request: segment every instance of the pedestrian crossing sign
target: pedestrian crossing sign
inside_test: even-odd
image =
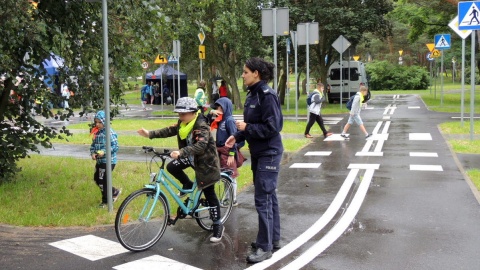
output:
[[[458,12],[459,22],[458,29],[461,30],[480,30],[480,11],[478,7],[480,6],[480,2],[475,2],[471,1],[473,2],[459,2],[458,5]]]
[[[435,39],[434,43],[435,45],[435,49],[441,50],[446,49],[450,49],[451,45],[450,44],[450,34],[437,34],[439,35],[435,35]]]

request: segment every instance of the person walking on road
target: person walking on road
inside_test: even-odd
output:
[[[95,116],[94,121],[95,127],[91,130],[92,139],[92,143],[90,147],[90,153],[92,160],[96,161],[94,177],[94,180],[100,189],[102,196],[102,200],[99,206],[101,208],[107,207],[108,197],[106,168],[107,159],[105,155],[106,149],[106,138],[105,119],[105,115],[104,111],[98,111]],[[117,162],[117,152],[119,148],[118,143],[118,137],[114,130],[110,128],[111,152],[111,171],[113,171]],[[114,203],[121,193],[121,189],[118,189],[112,186],[112,199]]]
[[[311,99],[311,103],[308,108],[309,114],[308,120],[304,134],[306,138],[314,138],[310,134],[310,129],[316,121],[322,131],[325,138],[333,134],[327,131],[324,125],[323,119],[321,115],[321,110],[322,104],[325,100],[324,91],[324,86],[321,82],[317,82],[317,88],[313,92]]]
[[[366,139],[370,137],[372,135],[367,132],[360,115],[362,103],[363,103],[365,98],[368,94],[368,90],[366,86],[360,86],[359,92],[357,92],[353,100],[348,121],[343,130],[341,134],[341,136],[347,139],[350,137],[348,136],[347,132],[350,127],[354,122],[358,124],[361,130],[365,135]]]
[[[251,168],[253,173],[255,206],[258,214],[258,230],[256,241],[251,244],[255,251],[246,257],[249,263],[257,263],[271,258],[273,249],[280,249],[280,220],[278,202],[276,194],[277,183],[283,151],[282,139],[280,133],[283,127],[283,117],[279,100],[276,92],[266,84],[274,77],[274,65],[259,58],[250,58],[244,65],[242,77],[248,91],[244,107],[244,121],[236,121],[238,132],[228,138],[225,144],[228,147],[233,147],[235,143],[248,141],[251,155]]]
[[[198,188],[202,190],[210,207],[210,217],[213,222],[213,235],[209,241],[215,243],[221,241],[224,231],[224,227],[220,219],[221,215],[220,208],[220,204],[214,189],[214,184],[220,180],[220,166],[214,139],[211,133],[205,117],[198,112],[198,105],[194,98],[186,97],[178,98],[174,111],[178,114],[179,119],[177,123],[171,126],[152,131],[149,131],[143,128],[137,131],[141,136],[152,139],[155,138],[164,138],[176,136],[178,144],[179,150],[172,151],[170,156],[174,159],[166,165],[167,171],[182,183],[184,189],[191,189],[193,184],[184,170],[190,167],[194,168]],[[180,192],[179,196],[182,197],[187,194]]]

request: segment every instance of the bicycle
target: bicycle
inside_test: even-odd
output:
[[[162,153],[157,152],[153,147],[145,146],[141,148],[146,152],[153,153],[150,163],[150,183],[145,185],[144,188],[132,192],[121,204],[116,215],[115,222],[115,231],[118,239],[122,246],[131,251],[143,251],[151,247],[157,243],[163,235],[166,229],[167,225],[174,225],[179,219],[183,219],[188,216],[192,216],[201,228],[208,231],[213,231],[213,222],[210,218],[208,201],[202,195],[203,192],[197,188],[196,180],[191,189],[182,189],[179,184],[168,175],[165,171],[165,166],[166,160],[170,158],[170,153],[167,149]],[[222,171],[220,175],[220,181],[215,183],[215,191],[220,202],[222,208],[220,221],[222,224],[226,222],[231,213],[233,204],[233,188],[231,176],[232,171]],[[170,203],[167,199],[168,193],[178,206],[175,218],[171,217],[170,209],[171,209]],[[154,163],[159,167],[158,173],[152,172],[152,166]],[[186,194],[186,199],[180,198],[177,194],[176,190]],[[161,165],[158,165],[159,162],[157,158],[161,158]]]

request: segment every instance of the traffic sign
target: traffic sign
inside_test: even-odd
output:
[[[432,52],[435,48],[435,44],[433,43],[427,43],[426,45],[429,51]]]
[[[450,49],[451,45],[450,40],[450,34],[439,34],[435,35],[435,40],[434,45],[435,43],[435,49],[443,50],[444,49]]]
[[[197,35],[199,39],[200,43],[200,44],[204,44],[203,43],[205,39],[205,36],[203,30],[202,31],[202,32]]]
[[[343,53],[351,44],[343,35],[340,35],[334,42],[332,45],[339,53]]]
[[[178,59],[176,57],[172,56],[171,55],[168,59],[168,62],[172,64],[178,64]]]
[[[480,30],[480,21],[479,17],[480,13],[479,10],[480,2],[476,2],[470,1],[472,2],[459,2],[458,5],[458,12],[459,24],[458,26],[459,30]]]
[[[168,63],[168,59],[165,56],[158,54],[157,57],[154,62],[156,64],[166,64]]]
[[[458,20],[458,16],[457,16],[448,24],[450,28],[454,30],[462,39],[465,39],[471,34],[472,30],[460,30],[459,27]]]
[[[199,45],[199,59],[203,59],[201,60],[205,59],[205,45]]]
[[[432,57],[432,53],[430,52],[429,51],[426,55],[426,59],[429,61],[433,61],[435,59]]]
[[[440,50],[435,49],[434,51],[433,49],[431,56],[435,58],[440,57],[442,53],[441,52]]]
[[[148,62],[144,61],[144,63],[143,61],[141,65],[143,69],[147,69],[149,66]]]

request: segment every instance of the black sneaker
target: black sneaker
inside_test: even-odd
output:
[[[118,189],[116,194],[114,196],[113,194],[112,201],[115,202],[116,202],[122,191],[122,189]]]
[[[367,139],[373,135],[371,134],[367,134],[365,137],[365,139]]]
[[[342,133],[340,136],[346,139],[350,138],[349,137],[349,135],[345,134]]]
[[[259,248],[255,250],[255,252],[249,255],[246,260],[250,263],[256,263],[261,262],[272,257],[272,252],[270,251],[265,251],[261,248]]]
[[[273,250],[276,250],[281,249],[282,245],[281,247],[280,241],[274,241],[273,244]],[[251,246],[253,249],[257,249],[257,247],[256,242],[252,242],[251,245]]]
[[[223,236],[223,235],[225,228],[222,224],[214,224],[213,227],[213,235],[210,239],[210,242],[215,243],[216,243],[220,242]]]

